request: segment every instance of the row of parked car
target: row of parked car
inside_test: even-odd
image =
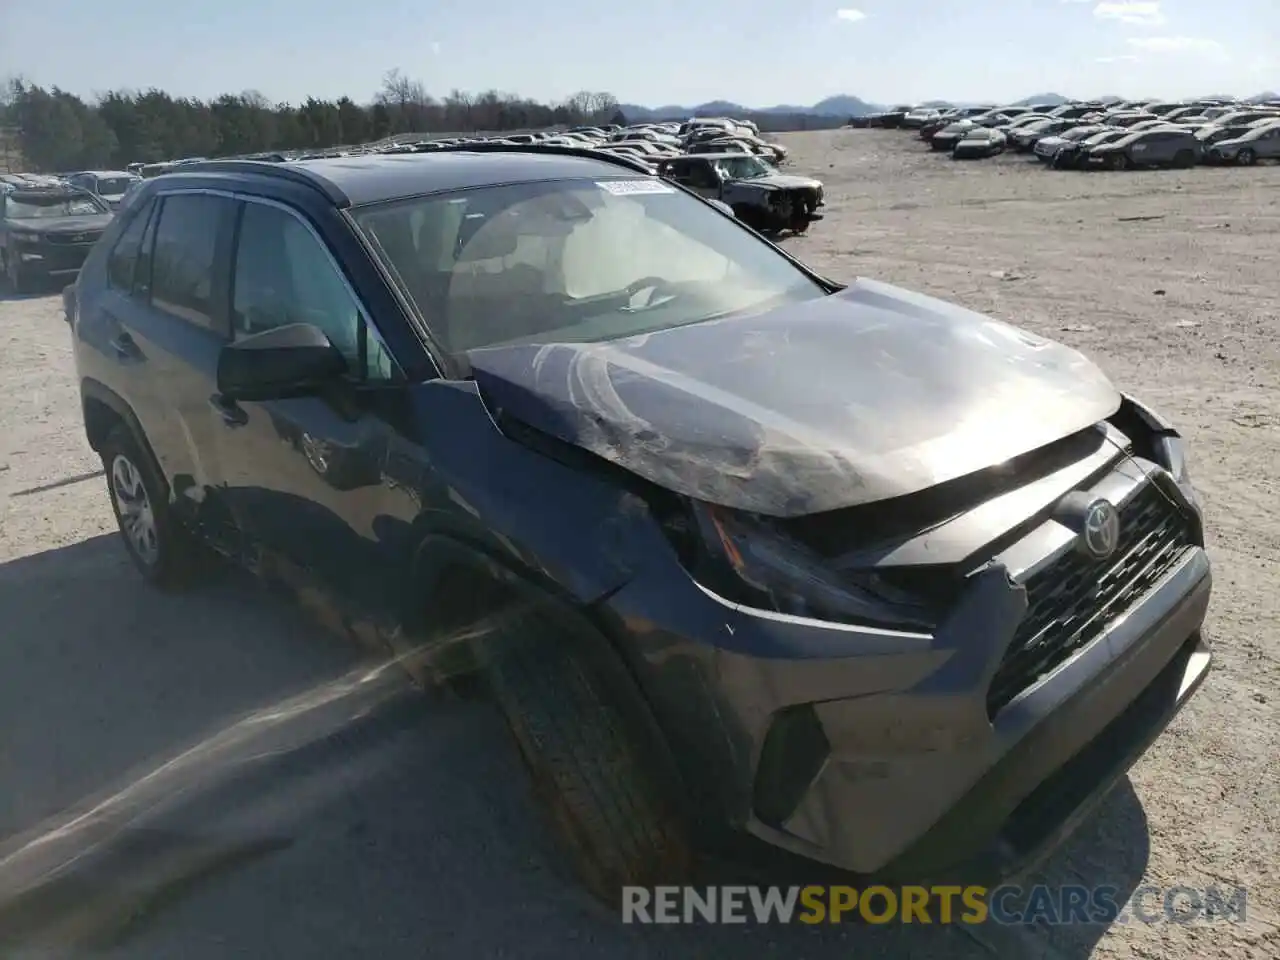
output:
[[[110,209],[117,209],[127,193],[141,181],[142,177],[135,172],[127,171],[95,170],[54,174],[10,173],[0,174],[0,192],[6,193],[19,189],[32,189],[70,187],[85,191],[97,197]]]
[[[425,153],[444,151],[490,151],[572,153],[610,157],[644,173],[664,177],[708,199],[753,228],[768,235],[803,232],[821,217],[825,201],[823,184],[816,179],[783,173],[776,166],[787,161],[786,147],[764,140],[752,122],[712,117],[676,122],[581,127],[561,132],[522,133],[503,137],[466,137],[379,144],[306,154],[262,153],[230,159],[294,163],[355,155]],[[56,175],[0,174],[0,273],[11,290],[23,292],[48,280],[73,277],[113,215],[133,189],[155,176],[207,161],[194,157],[158,163],[130,164],[125,171],[82,171]]]
[[[976,159],[994,156],[1009,150],[1033,154],[1038,160],[1063,169],[1129,169],[1143,167],[1190,167],[1199,163],[1251,165],[1265,160],[1280,159],[1280,103],[1250,103],[1211,99],[1187,102],[1134,101],[956,107],[947,109],[917,108],[905,112],[897,126],[915,130],[933,150],[949,152],[954,159]]]
[[[821,217],[825,201],[823,183],[813,178],[782,173],[778,168],[789,161],[786,147],[764,139],[753,122],[725,117],[698,117],[680,121],[582,126],[563,131],[539,131],[496,136],[454,137],[385,143],[307,153],[259,153],[237,159],[282,162],[307,161],[342,156],[429,153],[444,151],[510,151],[585,152],[623,159],[638,171],[666,177],[725,207],[744,222],[763,233],[802,232]],[[147,178],[203,159],[189,158],[157,164],[136,165],[136,173]]]
[[[9,291],[24,293],[47,281],[74,279],[91,249],[106,229],[127,193],[142,182],[141,177],[122,171],[82,171],[64,174],[0,173],[0,275]]]

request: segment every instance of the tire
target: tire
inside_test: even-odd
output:
[[[149,583],[163,590],[172,591],[191,585],[198,577],[208,556],[202,545],[173,515],[169,505],[168,489],[151,455],[143,448],[127,425],[122,423],[113,428],[103,443],[100,452],[112,507],[126,548],[135,565]]]
[[[1255,152],[1249,148],[1242,148],[1237,155],[1236,161],[1239,165],[1246,166],[1251,166],[1255,164],[1257,158]]]
[[[613,669],[603,668],[577,651],[568,631],[537,620],[521,627],[524,639],[502,651],[489,666],[489,681],[530,775],[536,795],[586,889],[613,909],[620,907],[623,886],[654,886],[689,882],[693,861],[686,828],[674,802],[674,786],[664,787],[652,732],[630,707],[643,704],[623,666],[600,638]]]
[[[1195,165],[1195,156],[1193,152],[1189,150],[1183,150],[1177,152],[1173,160],[1173,166],[1177,169],[1187,169]]]
[[[1122,153],[1118,153],[1110,159],[1108,165],[1110,169],[1118,171],[1127,170],[1131,168],[1131,162],[1128,156]]]
[[[5,260],[5,281],[10,292],[16,295],[22,295],[31,292],[31,278],[28,272],[22,268],[20,259],[15,257],[11,251],[6,253]]]

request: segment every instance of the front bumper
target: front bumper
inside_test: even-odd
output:
[[[955,159],[983,159],[992,157],[1003,151],[1005,145],[999,145],[988,143],[977,145],[967,145],[958,142],[951,153]]]
[[[789,853],[865,876],[918,882],[997,882],[1036,862],[1068,835],[1169,722],[1207,675],[1210,655],[1200,633],[1211,591],[1211,575],[1194,508],[1164,474],[1146,481],[1120,468],[1093,487],[1122,507],[1142,483],[1162,483],[1195,522],[1195,535],[1093,638],[1024,689],[992,709],[990,697],[1004,657],[1029,611],[1025,580],[1075,538],[1055,521],[1047,521],[973,575],[963,599],[932,637],[882,632],[739,608],[691,584],[687,595],[673,582],[634,581],[609,599],[606,621],[613,624],[689,783],[697,814],[709,828],[725,827]]]
[[[11,252],[16,253],[23,270],[29,274],[35,274],[52,276],[77,274],[93,248],[93,243],[79,244],[56,244],[45,242],[24,242],[11,248]]]

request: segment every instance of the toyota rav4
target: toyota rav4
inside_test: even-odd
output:
[[[623,160],[566,148],[194,164],[146,182],[89,256],[68,302],[88,441],[101,456],[124,543],[141,573],[163,589],[193,582],[209,552],[324,598],[337,623],[402,658],[416,677],[494,694],[553,822],[593,891],[615,897],[620,885],[679,882],[704,853],[781,851],[872,878],[978,878],[1014,876],[1055,846],[1150,744],[1206,676],[1210,656],[1201,632],[1211,589],[1201,516],[1178,432],[1073,350],[960,307],[865,278],[844,284],[820,276],[704,198]]]

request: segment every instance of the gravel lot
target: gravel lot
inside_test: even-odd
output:
[[[495,712],[483,705],[424,695],[238,575],[181,599],[144,589],[118,546],[98,464],[82,438],[68,336],[57,295],[0,300],[0,732],[0,955],[6,956],[245,957],[588,956],[1008,957],[1272,958],[1280,954],[1280,654],[1278,648],[1280,365],[1280,169],[1081,174],[1048,172],[1019,156],[966,165],[930,153],[907,132],[847,130],[786,136],[796,167],[827,182],[828,218],[788,246],[833,278],[866,275],[937,294],[1079,347],[1181,426],[1192,444],[1194,476],[1208,508],[1217,588],[1209,623],[1219,668],[1191,706],[1039,879],[1054,883],[1248,886],[1249,922],[1022,929],[913,927],[650,929],[623,927],[567,884],[528,806],[527,788]]]

